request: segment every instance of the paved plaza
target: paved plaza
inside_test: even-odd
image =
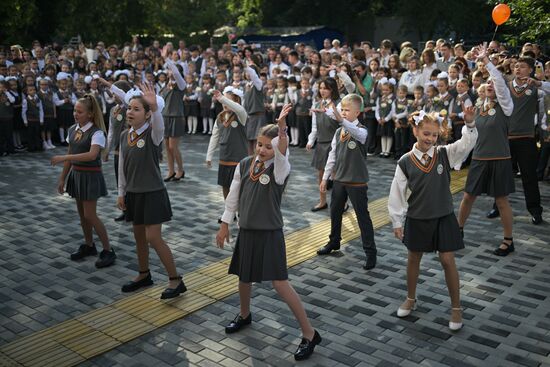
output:
[[[335,256],[313,257],[290,268],[290,280],[302,298],[313,324],[323,338],[312,357],[300,366],[550,366],[550,184],[540,183],[545,222],[539,226],[532,225],[524,204],[521,181],[516,180],[517,192],[510,197],[515,216],[514,237],[516,252],[502,259],[491,254],[502,238],[500,221],[486,219],[484,215],[493,201],[483,197],[477,201],[465,230],[465,249],[457,252],[457,263],[461,277],[461,291],[465,327],[454,334],[447,329],[450,306],[442,270],[435,254],[427,254],[422,261],[418,290],[419,308],[405,319],[398,319],[395,312],[406,296],[406,248],[393,237],[390,224],[375,230],[379,255],[377,268],[370,271],[362,270],[364,256],[359,238],[353,239]],[[136,275],[137,265],[131,226],[112,221],[118,215],[112,159],[103,168],[111,195],[98,201],[98,212],[105,224],[118,258],[115,266],[99,270],[94,267],[95,258],[73,263],[68,257],[83,241],[74,199],[56,194],[56,183],[62,167],[50,167],[49,157],[64,153],[64,147],[49,152],[20,154],[0,159],[0,365],[27,365],[10,357],[6,347],[25,337],[130,297],[120,292],[121,285]],[[238,295],[234,293],[176,320],[86,359],[81,366],[290,366],[296,364],[292,356],[300,339],[300,330],[290,312],[269,283],[255,284],[252,302],[253,324],[237,334],[225,335],[223,326],[238,313]],[[167,184],[174,214],[173,220],[163,227],[165,240],[171,245],[179,271],[185,275],[231,257],[231,247],[221,250],[214,246],[218,218],[224,209],[221,190],[216,184],[217,172],[206,168],[204,162],[208,138],[200,135],[184,137],[182,144],[186,174],[184,181]],[[291,148],[292,173],[283,198],[285,233],[307,232],[310,227],[323,223],[328,226],[328,211],[313,213],[309,210],[318,200],[315,171],[310,166],[311,154],[301,149]],[[387,197],[395,168],[395,160],[369,157],[369,202]],[[151,250],[151,271],[157,285],[163,285],[167,276],[155,253]],[[463,196],[459,193],[454,195],[455,209]]]

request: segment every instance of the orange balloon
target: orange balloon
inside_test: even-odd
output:
[[[493,20],[497,26],[499,26],[506,22],[509,18],[511,14],[511,10],[509,6],[505,4],[499,4],[494,7],[494,8],[492,12],[492,16]]]

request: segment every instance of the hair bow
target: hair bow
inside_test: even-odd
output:
[[[438,79],[448,79],[449,75],[448,77],[448,73],[443,71],[444,72],[439,73],[437,76]]]
[[[388,83],[394,85],[394,87],[397,83],[395,79],[394,78],[390,78],[388,81]]]
[[[418,126],[421,121],[425,118],[426,114],[427,113],[423,110],[421,110],[418,115],[413,116],[413,120],[416,126]]]
[[[228,92],[238,96],[238,97],[242,99],[244,96],[243,92],[239,89],[231,86],[228,86],[224,88],[223,92],[224,94]]]
[[[84,78],[84,82],[87,84],[90,84],[92,80],[92,76],[89,75]]]
[[[129,104],[132,98],[142,96],[143,94],[141,90],[135,87],[126,92],[126,93],[124,97],[124,101],[126,105],[130,105]],[[156,94],[156,99],[159,112],[160,111],[162,111],[165,105],[165,101],[164,100],[161,96],[157,95]]]

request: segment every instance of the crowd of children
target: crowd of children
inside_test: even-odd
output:
[[[228,225],[239,216],[239,234],[229,272],[240,277],[241,312],[225,329],[230,334],[251,323],[250,298],[252,281],[271,281],[300,323],[304,337],[294,357],[307,359],[321,339],[308,320],[298,295],[288,282],[280,206],[290,169],[289,146],[313,150],[311,165],[318,171],[319,201],[311,211],[328,209],[327,191],[332,188],[330,210],[332,226],[328,243],[317,251],[320,256],[339,250],[342,217],[349,199],[357,216],[368,270],[376,267],[377,251],[367,200],[368,181],[367,156],[392,157],[398,162],[390,194],[389,210],[396,235],[408,248],[407,299],[398,310],[398,316],[407,316],[416,306],[416,281],[423,252],[439,251],[452,303],[450,330],[462,328],[458,276],[452,252],[463,247],[463,229],[476,196],[486,194],[495,197],[496,207],[489,216],[501,215],[504,239],[494,254],[503,257],[515,250],[512,238],[512,215],[507,196],[514,191],[514,171],[522,176],[526,205],[535,225],[543,221],[538,181],[547,178],[550,152],[550,130],[548,126],[550,65],[536,44],[526,43],[519,54],[512,54],[496,41],[470,49],[442,40],[425,42],[425,49],[416,51],[409,41],[397,47],[386,39],[375,49],[369,41],[349,46],[327,39],[321,51],[302,44],[264,50],[252,49],[240,40],[236,48],[227,43],[218,49],[173,44],[141,46],[137,40],[119,47],[42,47],[37,41],[29,51],[17,45],[0,52],[0,157],[19,152],[55,149],[55,145],[69,145],[69,154],[52,157],[52,164],[64,163],[58,189],[75,197],[86,242],[71,257],[75,260],[97,253],[91,237],[94,228],[104,246],[96,264],[99,268],[114,264],[116,258],[104,226],[95,211],[97,199],[107,193],[100,165],[113,150],[119,190],[118,207],[124,212],[117,220],[133,221],[140,274],[121,289],[126,293],[153,284],[148,267],[148,244],[156,250],[169,276],[169,285],[161,298],[174,298],[187,290],[175,267],[172,253],[161,237],[161,226],[173,216],[164,183],[185,178],[180,140],[186,134],[211,134],[205,161],[210,168],[216,148],[220,150],[218,178],[226,203],[217,240],[220,247],[229,236]],[[449,187],[450,171],[472,163],[458,218],[454,215]],[[158,165],[165,150],[168,170],[163,176]]]

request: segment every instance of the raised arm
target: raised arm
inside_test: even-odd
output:
[[[177,85],[180,90],[184,90],[185,89],[187,84],[186,83],[175,64],[169,57],[166,61],[166,63],[167,67],[171,70]]]

